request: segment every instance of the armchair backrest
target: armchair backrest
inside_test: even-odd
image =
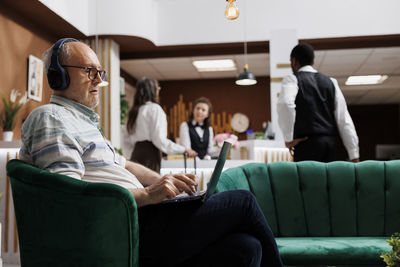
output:
[[[360,163],[340,162],[323,163],[312,161],[299,162],[254,163],[226,170],[221,176],[217,187],[217,191],[223,191],[237,189],[245,189],[253,192],[275,235],[281,237],[289,236],[293,237],[298,236],[389,236],[393,233],[400,230],[400,160],[393,161],[365,161]]]
[[[18,160],[10,160],[7,165],[7,173],[10,179],[14,203],[20,248],[21,266],[138,266],[138,246],[139,238],[136,202],[128,190],[116,185],[101,183],[89,183],[66,176],[52,173],[42,170]]]

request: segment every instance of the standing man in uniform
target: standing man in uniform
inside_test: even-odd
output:
[[[359,152],[358,137],[352,120],[347,108],[346,102],[336,79],[328,77],[318,72],[312,66],[314,62],[314,51],[312,47],[304,42],[294,47],[291,53],[290,57],[293,74],[286,76],[282,82],[282,87],[277,106],[278,112],[278,123],[283,133],[286,147],[294,151],[294,161],[312,160],[324,162],[330,162],[335,160],[336,156],[336,144],[337,134],[339,133],[347,150],[349,159],[355,162],[359,162]]]

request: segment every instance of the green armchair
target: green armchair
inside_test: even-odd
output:
[[[295,163],[291,162],[280,162],[268,164],[258,163],[253,163],[238,167],[229,169],[222,173],[216,191],[223,191],[237,189],[249,190],[253,192],[276,238],[279,251],[285,265],[330,265],[362,265],[366,266],[385,265],[380,256],[381,252],[388,252],[391,248],[385,240],[393,233],[400,231],[400,160],[383,162],[379,161],[366,161],[359,163],[340,162],[324,163],[309,161]]]
[[[38,169],[19,160],[10,160],[7,165],[7,173],[10,179],[14,203],[19,242],[21,262],[21,267],[68,266],[99,266],[103,267],[110,266],[138,266],[138,249],[139,245],[138,220],[136,202],[130,193],[122,187],[111,184],[86,182]]]

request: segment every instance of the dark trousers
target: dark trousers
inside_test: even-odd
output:
[[[294,147],[294,161],[296,162],[300,161],[311,160],[323,162],[330,162],[336,160],[336,136],[309,136],[308,139],[300,143]]]
[[[139,214],[140,244],[139,248],[140,260],[140,266],[167,266],[214,267],[227,266],[234,267],[283,266],[278,251],[273,234],[260,208],[251,192],[242,190],[236,190],[217,193],[204,202],[198,200],[186,202],[162,204],[147,206],[138,209]]]
[[[137,142],[133,151],[130,160],[137,163],[141,164],[153,170],[158,173],[160,173],[161,161],[161,151],[156,147],[155,147],[153,143],[149,141],[143,141],[141,142]]]

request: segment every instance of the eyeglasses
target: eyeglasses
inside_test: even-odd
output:
[[[97,70],[96,68],[90,67],[75,66],[67,65],[62,65],[62,67],[68,67],[77,68],[85,70],[88,74],[88,78],[91,80],[95,80],[97,77],[98,74],[103,81],[105,79],[106,71],[104,70]]]

